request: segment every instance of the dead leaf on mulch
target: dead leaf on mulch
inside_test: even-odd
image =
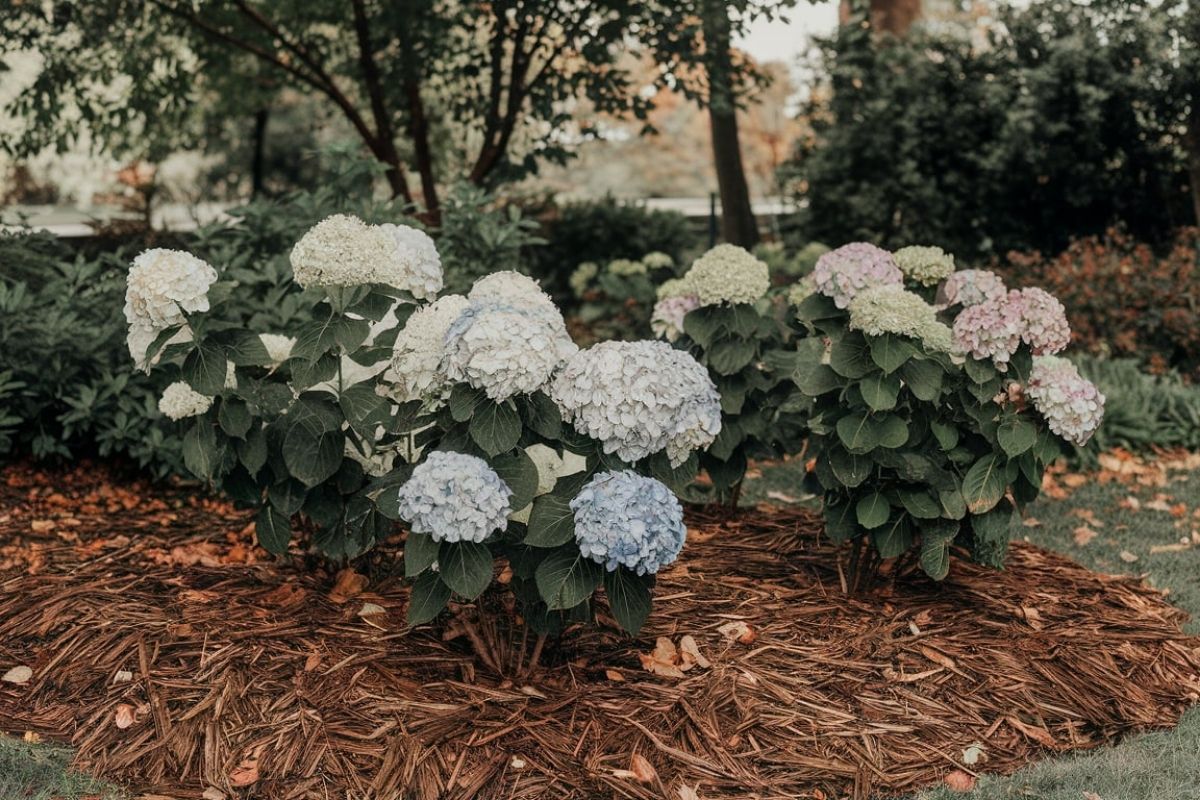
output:
[[[237,788],[243,788],[258,782],[260,778],[259,767],[259,755],[255,753],[244,758],[229,774],[229,783]]]
[[[1074,529],[1073,536],[1074,543],[1078,546],[1085,546],[1099,534],[1096,531],[1086,526],[1079,526]]]
[[[748,645],[753,643],[756,639],[756,634],[752,627],[742,620],[738,620],[721,625],[718,630],[727,641]]]
[[[333,587],[330,591],[328,596],[331,601],[338,604],[343,604],[362,593],[367,584],[367,578],[350,568],[345,568],[338,573]]]
[[[951,790],[957,792],[968,792],[973,790],[976,782],[975,777],[961,770],[956,770],[947,774],[944,780],[945,785]]]
[[[19,685],[25,685],[32,677],[33,673],[31,668],[22,665],[8,669],[0,679],[4,682]]]

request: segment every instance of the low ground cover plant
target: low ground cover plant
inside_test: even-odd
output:
[[[258,508],[258,540],[271,552],[284,554],[297,534],[310,534],[312,545],[327,556],[344,559],[364,553],[390,532],[392,519],[409,523],[403,565],[414,584],[408,618],[413,625],[431,621],[455,598],[474,601],[494,586],[499,561],[524,621],[541,636],[592,617],[594,592],[603,585],[614,617],[626,630],[637,631],[649,612],[654,574],[677,557],[685,538],[681,504],[661,477],[679,486],[696,470],[696,452],[720,433],[719,397],[704,368],[687,354],[657,342],[606,342],[581,351],[570,338],[558,308],[531,278],[506,270],[476,280],[466,295],[439,295],[444,280],[440,256],[431,238],[415,228],[334,215],[313,226],[292,248],[289,261],[310,313],[298,328],[259,334],[247,328],[236,313],[237,286],[199,258],[181,251],[150,250],[136,258],[130,271],[125,308],[131,349],[140,367],[176,375],[159,400],[162,413],[182,424],[184,463],[192,472]]]
[[[954,272],[952,260],[938,248],[906,248],[893,254],[869,244],[855,243],[834,250],[819,259],[810,280],[793,294],[798,318],[811,335],[798,341],[797,387],[812,400],[810,451],[815,457],[815,477],[824,494],[827,533],[836,540],[870,544],[870,549],[853,548],[855,573],[883,558],[914,557],[929,577],[945,578],[952,546],[962,546],[979,563],[1002,567],[1019,509],[1039,495],[1043,468],[1060,454],[1064,443],[1085,444],[1101,423],[1105,399],[1071,362],[1056,356],[1071,340],[1063,305],[1042,289],[1008,290],[996,274],[972,270]]]

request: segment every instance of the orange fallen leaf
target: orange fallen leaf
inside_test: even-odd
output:
[[[1085,546],[1099,534],[1096,531],[1086,526],[1079,526],[1074,529],[1073,536],[1074,541],[1077,546]]]
[[[25,685],[32,677],[33,673],[31,668],[22,665],[8,669],[0,680],[17,685]]]
[[[653,783],[657,781],[658,777],[657,773],[653,766],[645,757],[635,752],[631,757],[630,770],[635,780],[644,783]]]
[[[729,641],[748,645],[753,643],[757,637],[756,632],[746,622],[738,620],[727,623],[719,627],[718,631]]]
[[[698,666],[704,669],[711,667],[711,663],[700,652],[696,641],[692,635],[685,635],[680,640],[679,646],[680,662],[680,667],[684,672],[693,666]]]
[[[1138,561],[1138,556],[1128,550],[1124,550],[1120,552],[1119,556],[1122,561],[1126,563],[1134,563]]]
[[[678,787],[678,792],[679,800],[700,800],[698,793],[696,789],[685,784]]]
[[[674,644],[667,637],[658,637],[655,649],[651,654],[639,654],[639,659],[644,670],[665,677],[683,678],[685,673],[678,667],[679,659],[679,654]]]
[[[960,792],[967,792],[973,790],[975,783],[975,777],[961,770],[955,770],[946,775],[944,779],[944,783],[951,791]]]
[[[329,594],[329,599],[335,603],[342,604],[361,593],[367,585],[367,578],[350,568],[345,568],[338,573],[334,585]]]
[[[53,520],[32,520],[30,523],[31,530],[36,533],[43,533],[48,532],[54,529],[56,524]]]
[[[136,711],[132,705],[122,703],[117,706],[114,715],[114,721],[117,728],[123,730],[132,726],[136,721]]]
[[[229,780],[232,785],[236,787],[245,787],[254,784],[259,780],[258,755],[254,754],[247,757],[236,767],[232,770],[229,776]]]
[[[605,675],[608,680],[616,682],[624,682],[625,679],[620,671],[612,669],[605,670]]]
[[[307,672],[312,672],[319,666],[322,660],[320,654],[316,653],[310,653],[305,660],[304,671]]]

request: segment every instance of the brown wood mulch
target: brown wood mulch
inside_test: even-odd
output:
[[[280,798],[860,798],[897,793],[981,771],[1008,771],[1053,752],[1093,747],[1133,731],[1174,725],[1185,708],[1200,699],[1200,639],[1180,632],[1184,614],[1134,580],[1099,575],[1029,544],[1015,545],[1009,569],[998,573],[960,561],[941,585],[914,576],[896,580],[867,597],[845,598],[810,511],[762,508],[729,520],[694,515],[686,556],[659,580],[653,616],[639,639],[622,636],[601,613],[601,626],[570,630],[529,685],[512,685],[473,666],[464,638],[443,641],[434,628],[404,629],[406,592],[384,547],[363,594],[334,603],[329,574],[278,563],[247,545],[247,515],[220,503],[107,479],[103,471],[86,465],[69,474],[46,475],[18,465],[0,472],[0,673],[17,664],[33,668],[26,685],[0,684],[0,730],[19,735],[27,731],[77,747],[77,766],[139,790],[182,799],[208,796]],[[646,670],[658,636],[689,652],[681,678]],[[362,617],[364,602],[385,609]]]

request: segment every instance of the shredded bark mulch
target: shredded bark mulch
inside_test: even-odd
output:
[[[543,671],[517,686],[477,666],[464,637],[441,638],[442,628],[405,629],[406,592],[394,563],[396,547],[379,550],[364,590],[293,558],[279,563],[251,545],[249,515],[220,502],[113,479],[87,464],[74,472],[47,475],[19,465],[0,472],[0,673],[20,664],[33,670],[25,684],[0,683],[0,730],[19,735],[26,731],[77,747],[76,766],[135,789],[172,797],[349,798],[857,798],[898,793],[983,771],[1008,771],[1053,752],[1094,747],[1133,731],[1169,726],[1200,697],[1200,639],[1180,632],[1185,615],[1136,580],[1099,575],[1029,544],[1015,545],[1009,569],[999,573],[957,560],[943,584],[908,575],[886,581],[868,596],[846,598],[812,512],[764,507],[730,518],[694,513],[685,557],[659,579],[653,616],[637,640],[620,634],[601,603],[599,626],[573,629],[546,651]]]

